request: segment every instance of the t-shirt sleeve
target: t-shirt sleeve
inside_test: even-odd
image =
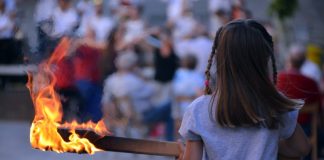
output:
[[[179,130],[180,135],[186,140],[201,140],[201,136],[199,134],[199,123],[198,118],[197,120],[198,114],[196,113],[195,115],[195,109],[197,105],[198,105],[196,101],[193,101],[189,106],[183,117],[180,129]]]
[[[295,111],[288,112],[282,115],[282,124],[280,126],[280,139],[286,139],[290,137],[294,132],[297,124],[298,110],[293,110]]]

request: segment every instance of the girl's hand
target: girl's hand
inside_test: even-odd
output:
[[[185,146],[181,140],[179,138],[177,141],[179,150],[180,152],[178,158],[177,156],[177,160],[182,160],[183,159]]]

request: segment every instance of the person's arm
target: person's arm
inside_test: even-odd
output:
[[[200,140],[193,141],[189,140],[187,140],[186,143],[185,152],[184,150],[183,160],[200,160],[202,159],[203,151],[203,142]]]
[[[305,156],[310,152],[311,148],[311,146],[307,136],[305,134],[303,130],[300,126],[298,123],[294,132],[289,138],[279,141],[279,155],[286,157],[301,157]]]

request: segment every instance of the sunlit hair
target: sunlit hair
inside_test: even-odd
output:
[[[279,116],[283,113],[293,110],[298,105],[296,101],[288,99],[277,91],[274,85],[276,83],[277,71],[275,63],[275,58],[273,52],[273,45],[272,38],[267,32],[263,26],[254,20],[237,20],[229,23],[222,27],[217,31],[205,74],[208,82],[211,78],[210,71],[214,60],[216,63],[216,88],[211,88],[208,84],[205,89],[205,94],[212,94],[210,109],[211,118],[215,119],[222,126],[229,127],[252,126],[260,126],[272,129],[278,128],[280,121]],[[268,64],[271,60],[272,66],[272,78],[270,72]]]

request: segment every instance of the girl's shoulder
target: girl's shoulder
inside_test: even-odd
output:
[[[193,101],[191,103],[188,107],[185,114],[193,114],[193,113],[197,114],[205,111],[208,110],[208,106],[210,105],[210,101],[212,96],[210,95],[203,95],[197,98]]]
[[[192,102],[190,106],[194,106],[201,105],[207,102],[208,104],[210,101],[212,96],[210,95],[203,95],[197,98]]]

